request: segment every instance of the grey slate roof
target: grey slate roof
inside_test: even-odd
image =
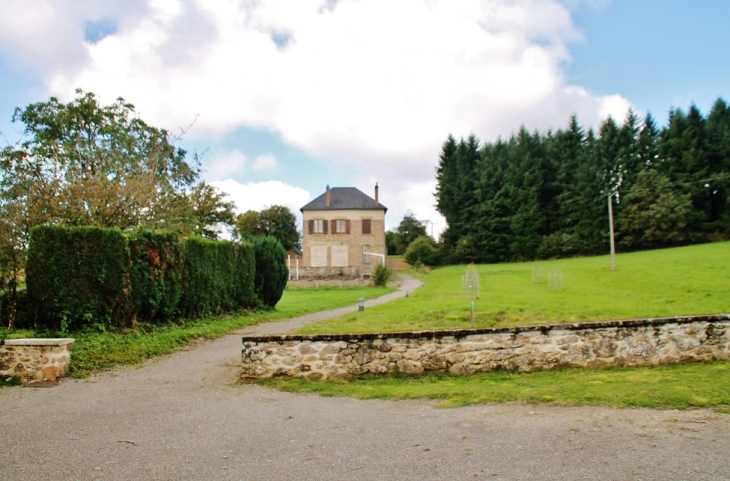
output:
[[[300,211],[311,210],[343,210],[347,209],[360,210],[382,210],[387,211],[387,207],[381,204],[376,205],[375,200],[354,187],[334,187],[330,189],[330,206],[326,207],[326,192],[321,195],[300,209]]]

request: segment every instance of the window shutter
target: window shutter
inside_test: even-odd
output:
[[[336,224],[336,220],[331,220],[331,232],[332,234],[336,234],[337,232]]]
[[[365,234],[371,234],[371,220],[369,219],[363,219],[362,222],[362,233]]]
[[[325,220],[322,221],[323,227],[323,232],[324,234],[328,234],[328,222]]]
[[[349,235],[351,231],[351,222],[348,218],[346,221],[346,234],[348,234]]]
[[[309,220],[308,223],[308,232],[310,235],[313,234],[314,230],[314,220]]]

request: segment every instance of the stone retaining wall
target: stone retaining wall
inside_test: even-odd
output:
[[[67,374],[70,358],[70,352],[74,339],[13,339],[0,342],[0,376],[17,378],[24,382],[47,380],[54,380]]]
[[[368,275],[369,278],[371,269],[367,268],[353,267],[298,267],[298,280],[350,280],[361,279]],[[297,272],[296,268],[290,268],[290,279],[297,279]]]
[[[429,370],[464,375],[498,369],[526,371],[545,370],[563,366],[580,367],[635,366],[730,359],[730,314],[716,315],[514,327],[458,330],[329,335],[244,337],[242,355],[243,363],[242,378],[267,378],[280,375],[309,379],[336,379],[345,380],[364,373],[387,373],[397,371],[416,374]]]

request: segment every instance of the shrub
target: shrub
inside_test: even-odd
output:
[[[581,242],[577,235],[566,233],[554,233],[547,236],[543,236],[542,240],[537,252],[537,257],[541,259],[548,259],[575,256],[581,251]]]
[[[260,302],[267,307],[274,307],[281,298],[288,279],[288,269],[286,263],[286,253],[280,241],[271,235],[254,239],[254,246],[256,262],[256,294]]]
[[[373,285],[377,287],[386,286],[388,282],[389,282],[393,275],[392,270],[382,263],[378,263],[373,270],[372,275],[372,279]]]
[[[439,251],[430,237],[426,236],[420,236],[411,243],[406,250],[404,256],[404,260],[408,263],[414,266],[420,264],[432,266],[438,264],[439,258]]]
[[[120,230],[91,227],[68,228],[47,226],[37,226],[31,232],[26,271],[26,279],[29,304],[33,310],[34,318],[38,326],[64,331],[68,329],[75,330],[94,325],[124,327],[130,326],[134,319],[134,313],[128,298],[130,287],[129,271],[130,267],[130,258],[126,240]]]

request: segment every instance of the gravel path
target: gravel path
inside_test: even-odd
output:
[[[704,411],[690,412],[595,408],[553,408],[541,406],[485,405],[454,409],[436,409],[431,402],[364,401],[285,393],[255,386],[234,384],[240,363],[241,333],[264,334],[284,333],[325,316],[321,314],[258,326],[212,342],[205,342],[137,369],[121,369],[84,380],[67,380],[53,389],[7,388],[0,390],[0,480],[132,479],[226,479],[247,480],[310,479],[484,479],[511,480],[548,479],[693,479],[730,480],[730,416]],[[407,279],[395,297],[417,286],[415,279]]]

